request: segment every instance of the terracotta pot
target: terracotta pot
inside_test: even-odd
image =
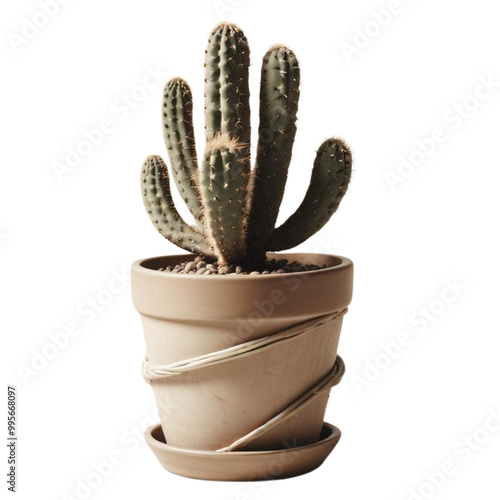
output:
[[[185,255],[152,258],[136,262],[132,265],[132,285],[133,301],[142,318],[148,362],[154,365],[164,365],[221,350],[277,332],[310,319],[345,309],[352,298],[353,265],[349,259],[336,256],[312,254],[282,254],[278,256],[308,264],[327,265],[326,269],[298,273],[245,276],[187,275],[159,272],[158,268],[176,264],[190,258]],[[219,450],[267,422],[312,387],[330,371],[335,362],[342,321],[340,317],[297,339],[222,363],[152,382],[152,386],[159,409],[163,434],[168,445],[189,450]],[[241,450],[273,450],[316,443],[320,437],[328,397],[327,393],[302,407],[300,411],[244,446]]]

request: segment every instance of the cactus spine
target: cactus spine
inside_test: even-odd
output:
[[[347,189],[351,175],[352,159],[348,147],[340,139],[329,139],[322,144],[317,153],[308,190],[298,209],[281,226],[275,227],[286,183],[296,131],[300,78],[299,64],[293,52],[285,46],[273,46],[264,57],[261,72],[259,134],[255,166],[251,171],[250,162],[249,49],[245,34],[237,26],[222,23],[212,32],[205,55],[205,131],[206,145],[200,169],[198,167],[192,117],[192,96],[188,84],[178,77],[165,86],[163,108],[164,137],[176,186],[196,221],[195,227],[187,224],[176,210],[171,194],[167,167],[159,156],[148,156],[142,171],[143,200],[152,221],[162,235],[183,249],[215,259],[222,265],[231,264],[258,267],[265,261],[267,251],[282,251],[298,245],[322,228],[337,209]]]

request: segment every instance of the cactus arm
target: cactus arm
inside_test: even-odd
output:
[[[351,175],[352,157],[348,147],[340,139],[329,139],[322,144],[318,150],[312,173],[310,184],[303,201],[295,213],[291,216],[279,227],[274,230],[267,245],[267,251],[279,251],[288,249],[299,245],[322,228],[337,209],[347,189]]]
[[[175,78],[168,82],[165,87],[163,103],[163,135],[172,168],[172,174],[179,192],[198,224],[203,219],[203,211],[198,192],[197,181],[198,172],[192,113],[192,96],[190,88],[185,81],[179,78]]]
[[[217,134],[228,135],[247,148],[250,144],[250,118],[248,73],[249,69],[249,48],[247,40],[244,34],[238,27],[223,22],[215,29],[210,37],[205,59],[205,121],[206,141],[212,140]]]
[[[145,207],[152,222],[160,234],[179,247],[194,253],[212,256],[214,252],[205,241],[200,231],[188,225],[177,212],[171,194],[167,167],[160,156],[149,156],[144,163],[141,172],[141,188]]]
[[[247,212],[246,203],[249,172],[247,159],[244,155],[244,148],[235,141],[227,136],[216,136],[212,141],[208,142],[201,170],[200,189],[206,213],[206,229],[217,257],[218,261],[221,265],[240,263],[246,260],[245,233]]]
[[[257,254],[259,258],[263,258],[266,244],[275,226],[286,183],[296,131],[296,121],[299,96],[300,70],[296,56],[291,50],[283,46],[275,46],[269,50],[264,57],[261,72],[259,137],[257,149],[256,164],[253,175],[250,210],[248,243],[252,253]]]

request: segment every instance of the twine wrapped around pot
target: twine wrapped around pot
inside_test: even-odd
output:
[[[320,327],[340,318],[347,312],[347,307],[342,310],[305,321],[299,324],[281,331],[225,349],[161,366],[151,365],[146,357],[143,363],[142,370],[143,376],[149,384],[153,381],[181,375],[182,373],[205,368],[243,356],[251,355],[266,349],[272,348],[283,342],[289,342],[312,333]],[[299,412],[304,405],[326,393],[341,381],[345,371],[345,366],[341,357],[337,355],[336,360],[332,368],[325,376],[306,392],[300,395],[287,407],[265,423],[226,446],[215,451],[220,452],[234,451],[243,447],[256,438],[279,424],[283,419],[288,418]]]

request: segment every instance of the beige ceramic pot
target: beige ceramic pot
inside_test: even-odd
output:
[[[167,445],[186,450],[215,451],[229,446],[274,418],[327,376],[335,364],[343,314],[352,298],[353,266],[349,259],[329,255],[307,254],[279,254],[283,257],[306,264],[327,265],[325,269],[289,274],[229,276],[207,275],[187,275],[159,272],[158,268],[176,264],[190,258],[185,255],[153,258],[135,262],[132,268],[132,288],[134,305],[141,315],[145,336],[148,366],[156,369],[186,360],[203,365],[176,375],[151,381],[160,414],[162,431]],[[319,441],[328,395],[326,390],[320,396],[307,399],[299,409],[231,450],[244,451],[276,450],[310,445]],[[253,346],[252,341],[268,337],[315,318],[329,316],[329,320],[302,334],[274,343],[267,340],[265,345],[236,356],[225,357],[233,346]],[[224,354],[222,359],[205,365],[202,356],[220,351]]]

